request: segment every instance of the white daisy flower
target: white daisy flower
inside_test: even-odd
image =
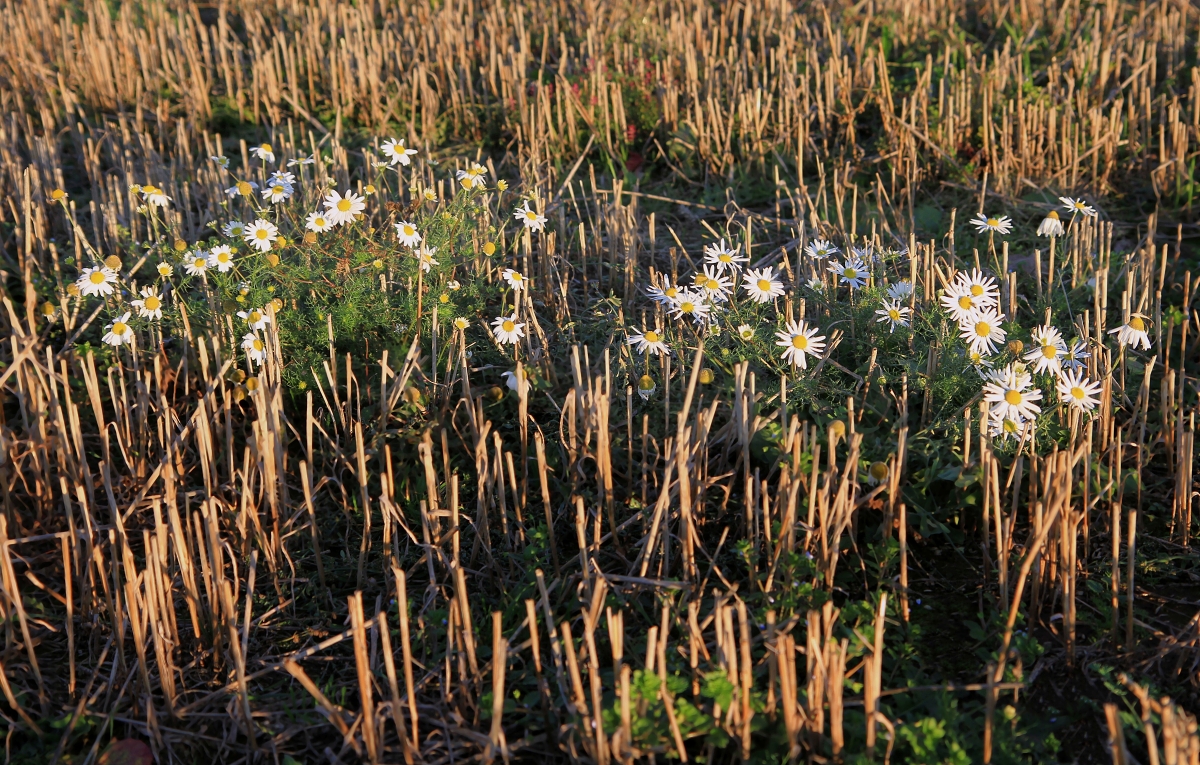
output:
[[[266,162],[274,163],[276,158],[272,146],[266,142],[250,149],[250,153],[255,157]]]
[[[808,255],[815,259],[820,260],[840,252],[840,249],[831,242],[823,239],[818,239],[809,243],[805,250]]]
[[[886,293],[889,299],[896,301],[901,301],[906,299],[912,295],[913,291],[913,286],[911,282],[906,279],[888,287]]]
[[[307,216],[306,221],[305,228],[310,231],[321,233],[328,231],[333,227],[333,223],[326,215],[323,211],[318,210],[311,213]]]
[[[1057,211],[1051,210],[1041,222],[1036,232],[1038,236],[1061,237],[1064,232],[1064,228]]]
[[[1012,229],[1012,221],[1008,216],[990,217],[986,216],[982,213],[978,213],[975,217],[968,222],[976,227],[979,234],[993,232],[1005,235],[1010,233]]]
[[[940,303],[955,322],[964,322],[973,311],[994,306],[996,301],[990,299],[986,294],[977,296],[973,295],[970,286],[957,280],[950,284],[940,298]]]
[[[890,323],[890,332],[894,332],[895,328],[898,326],[908,327],[911,309],[903,305],[898,301],[883,301],[883,307],[875,312],[878,318],[876,319],[877,323]]]
[[[869,485],[878,485],[887,479],[890,471],[887,463],[880,461],[876,461],[871,464],[868,469],[866,478]]]
[[[825,350],[825,336],[817,334],[817,328],[808,326],[805,320],[787,322],[785,330],[776,332],[777,341],[776,345],[784,348],[783,355],[784,360],[790,362],[792,366],[807,369],[807,356],[812,355],[815,359]]]
[[[677,299],[681,290],[678,287],[670,285],[668,281],[664,280],[662,288],[652,285],[647,288],[647,293],[653,301],[665,307],[671,307]]]
[[[673,317],[678,319],[691,318],[698,324],[702,323],[707,320],[711,307],[707,302],[702,294],[689,290],[680,290],[675,300],[670,307],[670,312]]]
[[[77,279],[76,285],[83,296],[108,296],[114,293],[118,278],[117,271],[103,266],[84,269]]]
[[[1065,358],[1061,361],[1063,369],[1083,369],[1085,365],[1084,360],[1090,357],[1091,354],[1086,350],[1087,344],[1081,340],[1075,340],[1067,349]]]
[[[348,190],[344,197],[334,189],[324,199],[325,204],[328,215],[333,225],[338,226],[351,223],[355,220],[357,215],[361,214],[365,208],[365,198]]]
[[[959,322],[960,335],[972,350],[983,355],[990,355],[996,353],[997,345],[1003,343],[1007,333],[1002,329],[1001,325],[1003,318],[994,307],[973,309],[964,319]]]
[[[141,189],[144,201],[149,205],[155,207],[163,208],[167,207],[171,198],[167,196],[163,190],[153,185],[143,185]]]
[[[981,378],[985,380],[990,380],[994,367],[992,360],[988,357],[974,350],[969,350],[967,354],[967,358]]]
[[[867,273],[865,264],[859,259],[851,257],[846,259],[845,263],[834,262],[829,265],[828,270],[838,276],[841,283],[848,285],[852,289],[859,289],[866,283]]]
[[[1072,370],[1061,375],[1057,381],[1057,390],[1062,400],[1077,410],[1085,412],[1091,411],[1100,403],[1098,398],[1103,385],[1097,381],[1090,381],[1080,370]]]
[[[657,386],[653,378],[649,374],[644,374],[639,378],[637,388],[639,396],[644,400],[648,400],[655,391]]]
[[[315,157],[311,156],[307,156],[305,157],[295,158],[287,161],[287,166],[289,167],[311,165],[315,163]]]
[[[755,331],[754,328],[747,324],[742,324],[737,327],[736,331],[739,337],[744,341],[748,342],[754,339],[755,335]]]
[[[501,273],[502,277],[515,292],[526,288],[528,281],[524,276],[514,269],[508,268]]]
[[[210,156],[210,160],[217,164],[217,165],[223,169],[228,169],[230,163],[228,158],[223,155],[214,155]]]
[[[421,270],[428,273],[433,265],[439,265],[439,262],[434,257],[438,248],[434,247],[429,248],[422,246],[420,250],[416,253]]]
[[[411,160],[411,156],[415,155],[419,152],[414,149],[409,149],[405,147],[404,139],[389,139],[381,145],[380,150],[383,155],[388,158],[390,165],[400,164],[406,166],[410,164]]]
[[[1019,439],[1024,431],[1026,421],[1019,417],[1011,417],[989,413],[989,431],[992,438],[998,440]]]
[[[670,352],[665,342],[665,335],[655,330],[646,330],[642,333],[634,332],[630,333],[627,339],[628,344],[635,347],[641,353],[645,353],[647,350],[653,355],[669,354]]]
[[[293,193],[293,186],[286,184],[277,182],[269,185],[262,190],[261,194],[264,200],[273,204],[277,204],[285,201],[291,197]]]
[[[277,170],[270,175],[267,181],[268,185],[281,184],[294,187],[296,184],[296,176],[292,173],[287,171]]]
[[[225,190],[227,195],[231,198],[239,196],[246,197],[252,196],[259,187],[257,183],[252,181],[239,181],[233,186]]]
[[[518,323],[516,313],[509,316],[502,316],[498,317],[492,321],[492,329],[497,341],[502,344],[517,344],[524,335],[524,323]]]
[[[485,167],[477,163],[473,163],[466,169],[458,170],[456,174],[456,178],[465,189],[479,188],[481,189],[486,187],[486,181],[483,176],[488,172]]]
[[[163,302],[161,297],[153,287],[144,287],[140,292],[142,298],[131,301],[131,305],[137,309],[139,317],[144,318],[157,320],[162,318],[162,312]]]
[[[726,302],[732,289],[732,277],[723,275],[717,266],[705,265],[701,274],[696,275],[694,289],[700,291],[712,304]]]
[[[1023,355],[1025,360],[1033,364],[1035,373],[1047,373],[1056,375],[1060,372],[1063,360],[1067,353],[1067,346],[1059,330],[1049,324],[1036,328],[1031,334],[1031,343],[1033,347]]]
[[[455,328],[460,330],[464,330],[470,326],[470,321],[464,317],[456,317],[453,322]]]
[[[422,241],[422,237],[413,223],[406,221],[402,221],[395,224],[398,239],[402,245],[412,248],[414,248]]]
[[[425,188],[422,192],[422,196],[426,202],[435,203],[439,200],[438,199],[436,191],[432,188]]]
[[[985,307],[998,305],[1000,293],[995,280],[978,269],[974,269],[972,272],[960,271],[956,274],[955,283],[961,286],[972,297],[974,306]]]
[[[806,286],[811,290],[815,292],[820,293],[824,291],[824,283],[815,277],[810,279],[806,282]]]
[[[782,282],[777,279],[771,266],[767,266],[759,270],[751,269],[746,272],[742,284],[743,289],[747,292],[752,300],[761,304],[771,303],[774,298],[783,296],[785,292]]]
[[[157,271],[160,276],[165,278],[172,276],[174,270],[172,265],[165,261],[157,263]]]
[[[106,327],[106,333],[101,340],[105,343],[114,346],[118,346],[132,342],[134,336],[133,331],[128,322],[131,314],[127,311]]]
[[[232,269],[234,264],[234,254],[232,248],[228,245],[218,245],[211,250],[208,255],[209,266],[215,268],[221,273],[226,273]]]
[[[514,371],[504,371],[501,376],[505,379],[506,387],[515,392],[519,390],[519,385],[523,384],[523,386],[527,391],[530,385],[527,374],[522,370],[520,376]]]
[[[185,257],[184,266],[185,273],[191,276],[196,276],[204,274],[207,270],[209,266],[209,261],[206,253],[198,250]]]
[[[270,250],[273,242],[278,236],[278,228],[270,222],[262,219],[257,219],[245,229],[243,240],[263,253]]]
[[[1149,350],[1151,345],[1147,329],[1146,317],[1140,314],[1132,314],[1126,324],[1108,331],[1108,334],[1116,334],[1118,342],[1121,346],[1129,345],[1137,349]]]
[[[1040,407],[1035,403],[1043,398],[1041,389],[1029,388],[1023,375],[1017,374],[1008,369],[991,381],[985,384],[983,391],[983,400],[991,405],[991,413],[997,417],[1023,421],[1035,418],[1040,411]]]
[[[245,321],[252,331],[264,331],[271,322],[271,318],[265,309],[252,308],[246,311],[238,311],[237,316]]]
[[[447,286],[450,290],[455,291],[461,289],[461,284],[456,280],[450,280],[447,284]]]
[[[1073,214],[1082,214],[1088,217],[1097,217],[1097,212],[1094,208],[1086,204],[1083,199],[1078,199],[1063,196],[1059,197],[1060,201],[1065,209]]]
[[[740,270],[743,263],[748,262],[750,258],[738,254],[740,246],[730,248],[726,246],[725,239],[720,239],[718,244],[706,246],[704,250],[704,262],[717,267],[717,273],[723,273],[726,269],[735,270]]]
[[[266,348],[265,344],[258,336],[253,333],[248,333],[243,338],[242,347],[250,361],[254,364],[261,365],[265,359],[266,355]]]
[[[244,235],[245,227],[244,223],[235,220],[226,223],[222,230],[224,236],[232,238],[240,238]]]
[[[521,221],[527,229],[540,232],[544,228],[547,218],[530,208],[530,203],[527,199],[524,206],[517,208],[514,212],[514,217]]]

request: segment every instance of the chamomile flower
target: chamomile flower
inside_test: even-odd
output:
[[[221,273],[226,273],[232,269],[234,264],[234,254],[232,248],[228,245],[218,245],[209,252],[208,258],[210,267],[216,268]]]
[[[420,250],[416,253],[418,258],[420,269],[426,273],[428,273],[433,265],[439,265],[439,262],[433,257],[436,253],[438,247],[426,247],[422,246]]]
[[[272,146],[266,142],[250,149],[250,153],[255,157],[269,163],[274,163],[276,159]]]
[[[776,345],[783,348],[783,359],[789,362],[792,366],[807,369],[807,356],[811,355],[816,359],[825,349],[825,336],[817,334],[817,328],[809,326],[805,320],[787,322],[785,330],[776,332],[777,341]]]
[[[820,260],[840,252],[840,249],[831,242],[823,239],[818,239],[809,243],[804,251],[812,258]]]
[[[228,169],[230,164],[229,159],[223,155],[212,155],[209,159],[223,169]]]
[[[1057,390],[1062,400],[1079,411],[1086,412],[1093,410],[1099,402],[1097,397],[1100,393],[1103,384],[1097,381],[1092,381],[1085,377],[1082,371],[1072,370],[1061,375],[1057,382]]]
[[[985,307],[998,305],[1000,294],[999,289],[994,278],[987,276],[979,269],[975,269],[971,272],[960,271],[956,274],[955,283],[963,288],[972,298],[976,306]]]
[[[1121,346],[1129,345],[1137,349],[1148,350],[1151,346],[1147,328],[1146,317],[1140,314],[1132,314],[1126,324],[1108,331],[1108,334],[1116,334],[1118,342]]]
[[[204,274],[209,267],[209,260],[206,252],[197,250],[187,256],[184,261],[184,270],[187,275],[194,276],[198,276]]]
[[[504,280],[509,284],[510,288],[516,291],[527,288],[528,280],[520,273],[514,269],[508,268],[503,271],[501,275]]]
[[[1067,370],[1078,369],[1082,369],[1085,365],[1084,360],[1090,357],[1091,354],[1086,350],[1087,344],[1081,340],[1075,340],[1068,348],[1065,356],[1061,363],[1063,368]]]
[[[455,291],[461,289],[461,283],[456,280],[450,280],[447,284],[447,286],[450,290]]]
[[[677,299],[680,292],[680,288],[672,285],[664,279],[662,288],[652,285],[647,288],[647,293],[653,301],[665,307],[670,307]]]
[[[431,187],[427,187],[422,192],[422,197],[426,202],[435,203],[439,200],[436,191]]]
[[[655,391],[657,386],[653,378],[647,374],[643,374],[638,381],[637,388],[639,396],[644,400],[648,400]]]
[[[940,303],[954,321],[959,322],[965,321],[972,312],[982,308],[990,307],[995,304],[987,300],[985,296],[973,297],[969,286],[956,281],[950,284],[940,298]]]
[[[867,473],[867,481],[869,485],[878,485],[887,479],[890,471],[887,463],[880,461],[875,461],[869,467]]]
[[[245,224],[240,221],[233,220],[226,223],[222,230],[224,236],[232,238],[241,238],[244,234],[245,228]]]
[[[460,330],[464,330],[470,326],[470,321],[464,317],[456,317],[453,321],[454,327]]]
[[[761,304],[769,303],[775,298],[783,296],[785,292],[782,282],[776,278],[772,266],[767,266],[761,269],[751,269],[746,272],[741,286],[749,295],[752,300]]]
[[[1063,360],[1067,353],[1067,346],[1059,330],[1049,324],[1036,328],[1031,334],[1031,343],[1033,347],[1024,354],[1024,359],[1032,364],[1036,373],[1047,373],[1056,375],[1060,372]]]
[[[174,271],[173,267],[169,262],[164,261],[157,263],[157,271],[160,276],[166,278],[172,276]]]
[[[114,346],[118,346],[132,342],[134,336],[133,331],[128,322],[131,314],[127,311],[116,319],[106,327],[106,333],[101,340],[105,343]]]
[[[1029,387],[1024,376],[1006,370],[991,381],[985,384],[983,391],[983,400],[991,405],[992,414],[999,417],[1023,421],[1035,418],[1040,411],[1037,401],[1041,400],[1042,394],[1040,389]]]
[[[626,342],[641,353],[649,352],[653,355],[669,354],[670,352],[665,342],[665,335],[653,329],[648,329],[641,333],[634,332],[630,333]]]
[[[536,211],[530,208],[530,203],[527,199],[524,206],[517,208],[514,212],[514,217],[522,222],[526,229],[538,232],[542,231],[548,219]]]
[[[711,308],[702,294],[689,290],[680,290],[670,308],[671,315],[678,319],[691,318],[698,324],[702,323],[708,319]]]
[[[483,176],[487,174],[487,169],[483,166],[477,163],[473,163],[466,169],[457,170],[456,177],[460,184],[465,189],[479,188],[480,189],[486,188],[486,181]]]
[[[876,319],[877,323],[890,323],[890,332],[894,332],[897,326],[908,327],[911,309],[897,301],[883,301],[883,307],[875,312],[878,318]]]
[[[162,318],[162,312],[163,302],[161,297],[153,287],[144,287],[140,292],[142,298],[131,301],[131,305],[137,309],[139,317],[144,318],[157,320]]]
[[[967,353],[968,360],[982,379],[986,380],[990,380],[993,373],[994,365],[990,358],[974,350],[969,350]]]
[[[398,240],[406,247],[414,248],[422,241],[422,237],[413,223],[406,221],[401,221],[395,225]]]
[[[265,330],[267,326],[271,323],[271,318],[265,309],[252,308],[246,311],[238,311],[237,316],[245,321],[251,330],[258,331]]]
[[[163,208],[167,207],[171,198],[167,196],[163,190],[156,186],[150,185],[145,185],[141,187],[141,192],[144,200],[149,206]]]
[[[524,330],[525,324],[517,322],[517,316],[515,313],[510,316],[502,316],[498,317],[492,321],[492,330],[498,343],[505,344],[517,344],[520,340],[525,335]]]
[[[307,216],[306,221],[305,228],[310,231],[318,233],[322,233],[330,230],[333,226],[332,222],[323,211],[318,210],[311,213]]]
[[[315,163],[315,157],[311,156],[306,156],[304,157],[296,158],[288,160],[287,166],[290,167],[310,165]]]
[[[973,309],[959,324],[960,335],[973,351],[987,356],[995,353],[998,345],[1003,343],[1007,333],[1001,326],[1003,319],[994,307]]]
[[[1064,228],[1057,211],[1051,210],[1041,222],[1038,227],[1036,232],[1038,236],[1061,237],[1064,232]]]
[[[726,302],[732,290],[733,282],[732,277],[723,275],[717,266],[705,265],[702,273],[697,275],[695,279],[695,289],[700,290],[710,303],[721,303]]]
[[[266,252],[270,250],[274,241],[278,236],[278,228],[270,222],[262,219],[257,219],[244,230],[243,238],[248,244],[262,252]]]
[[[888,298],[894,301],[901,301],[906,299],[912,295],[913,291],[913,286],[911,282],[906,279],[895,284],[889,285],[886,292]]]
[[[519,373],[512,371],[504,371],[501,376],[505,379],[506,387],[515,392],[521,387],[528,389],[530,385],[527,374],[523,370]]]
[[[738,337],[745,342],[749,342],[753,340],[756,334],[754,328],[747,324],[742,324],[737,327],[736,330]]]
[[[241,347],[245,352],[248,359],[254,364],[261,365],[266,357],[266,347],[264,342],[254,333],[248,333],[243,338]]]
[[[334,226],[338,226],[351,223],[355,220],[356,216],[362,213],[365,208],[365,201],[363,197],[348,190],[344,196],[333,190],[324,198],[327,214]]]
[[[248,197],[253,195],[255,191],[259,188],[257,183],[252,181],[239,181],[233,186],[225,190],[227,195],[231,198],[239,196],[244,197]]]
[[[993,412],[989,416],[989,431],[992,438],[1000,441],[1020,438],[1024,430],[1026,422],[1023,418],[1000,415]]]
[[[277,182],[268,186],[262,190],[261,194],[264,200],[273,204],[277,204],[285,201],[291,197],[293,193],[293,187],[285,183]]]
[[[731,248],[726,245],[725,240],[721,239],[717,244],[706,246],[704,250],[704,262],[716,267],[718,273],[722,273],[726,270],[740,270],[743,263],[748,262],[750,258],[738,254],[740,246]]]
[[[411,157],[417,154],[418,150],[406,148],[404,139],[389,139],[382,144],[380,148],[381,153],[389,159],[389,164],[393,166],[397,164],[408,166],[411,161]]]
[[[982,213],[978,213],[975,218],[970,220],[970,224],[975,226],[978,233],[998,233],[1002,235],[1006,235],[1010,233],[1012,229],[1012,220],[1007,216],[986,216]]]
[[[806,286],[815,293],[822,293],[825,287],[824,283],[815,277],[810,279],[806,282]]]
[[[828,270],[839,278],[840,282],[855,290],[866,284],[867,273],[866,266],[860,259],[852,257],[846,259],[845,263],[835,262],[831,263]]]
[[[1065,209],[1073,214],[1081,214],[1087,217],[1097,217],[1097,212],[1094,208],[1086,204],[1084,200],[1065,196],[1059,197],[1060,201]]]
[[[113,294],[118,278],[116,271],[104,266],[83,269],[75,284],[83,296],[107,296]]]

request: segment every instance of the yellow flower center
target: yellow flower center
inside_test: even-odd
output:
[[[981,297],[984,293],[984,289],[981,285],[973,284],[970,289],[971,295],[975,297]]]
[[[507,332],[511,332],[515,330],[515,325],[513,321],[509,320],[505,320],[502,324],[503,331]]]
[[[672,287],[665,290],[663,294],[669,298],[675,298],[678,292],[678,290]]]
[[[888,309],[888,315],[889,319],[893,321],[900,321],[901,317],[900,312],[895,309]]]
[[[514,271],[511,275],[511,279],[515,282],[521,282],[523,278],[520,274]]]
[[[647,331],[644,335],[645,341],[649,343],[655,343],[659,342],[659,336],[656,332],[652,331]]]
[[[990,336],[992,329],[989,323],[985,322],[977,322],[974,328],[977,335],[981,337],[986,337]]]
[[[194,259],[193,264],[194,268],[200,269],[204,268],[207,264],[206,260],[198,257]]]
[[[857,271],[852,268],[846,268],[843,273],[843,275],[845,278],[853,280],[853,279],[857,278]]]
[[[1003,429],[1005,433],[1014,434],[1018,432],[1018,426],[1016,422],[1010,419],[1005,419],[1003,422]]]
[[[758,288],[763,292],[770,291],[771,287],[771,283],[765,279],[760,279],[757,283]]]
[[[444,304],[449,302],[449,295],[443,292],[439,297],[439,302]]]
[[[689,313],[694,312],[695,306],[691,301],[686,301],[680,304],[680,311],[683,313]]]
[[[1057,350],[1056,346],[1046,344],[1041,347],[1041,352],[1044,357],[1050,359],[1054,359],[1057,354]]]
[[[351,202],[347,199],[341,199],[337,204],[337,208],[339,211],[346,212],[351,209]]]
[[[793,347],[802,351],[806,350],[809,346],[809,342],[807,337],[803,335],[794,335],[791,342]]]
[[[317,217],[315,220],[315,225],[318,227],[324,227],[326,224],[324,217]]]
[[[125,323],[117,321],[113,324],[112,329],[113,334],[120,336],[124,335],[128,331],[128,327]]]
[[[719,262],[728,264],[732,262],[732,257],[728,254],[722,254],[718,256]]]
[[[243,181],[236,184],[236,188],[239,195],[245,196],[252,193],[252,189],[251,185],[247,182]]]
[[[994,228],[998,226],[998,219],[994,218],[988,218],[986,222],[988,226]]]
[[[412,226],[406,225],[403,228],[405,236],[411,236],[415,234],[415,230]]]
[[[260,352],[264,350],[264,345],[261,340],[256,338],[252,344],[254,350]]]
[[[229,253],[219,252],[217,258],[218,262],[222,263],[226,263],[230,261],[230,257]]]
[[[1139,317],[1134,316],[1129,321],[1128,326],[1132,329],[1139,332],[1145,331],[1145,322]]]
[[[277,195],[282,195],[285,191],[284,187],[280,185],[272,186],[272,192]]]
[[[273,149],[271,145],[266,143],[260,145],[260,150],[265,153],[273,153]]]
[[[1023,401],[1023,397],[1019,391],[1013,390],[1008,390],[1004,396],[1004,400],[1009,404],[1015,406],[1020,405]]]
[[[247,322],[251,324],[257,323],[261,320],[262,316],[259,311],[251,311],[247,317]]]
[[[169,266],[165,264],[160,264],[158,267],[158,272],[162,275],[166,275],[169,271]]]
[[[264,240],[268,238],[268,231],[265,229],[259,228],[261,229],[256,230],[255,234],[256,238],[261,239],[259,240]]]
[[[89,276],[89,281],[93,284],[98,285],[103,284],[106,280],[106,276],[100,271],[93,271]]]
[[[881,481],[888,476],[888,466],[884,463],[880,461],[876,461],[870,467],[870,474],[876,481]]]
[[[648,375],[644,375],[639,378],[638,384],[639,390],[646,391],[652,391],[655,387],[655,383],[652,377]]]
[[[526,212],[526,218],[531,221],[537,221],[538,214],[534,211],[531,210]]]
[[[1078,400],[1083,400],[1086,396],[1085,391],[1081,388],[1077,386],[1073,386],[1070,390],[1070,393],[1072,397]]]
[[[965,310],[969,310],[973,305],[973,301],[971,297],[965,295],[958,298],[958,304],[961,309]]]
[[[155,296],[147,296],[143,301],[144,308],[149,311],[157,311],[161,306],[161,302],[159,298]]]

